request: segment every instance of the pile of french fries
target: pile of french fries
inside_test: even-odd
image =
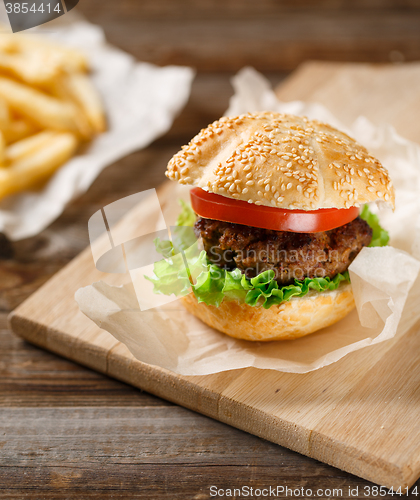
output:
[[[89,69],[87,59],[82,52],[68,48],[33,35],[9,34],[0,34],[0,200],[7,196],[23,191],[39,189],[53,173],[76,153],[80,145],[106,130],[106,118],[101,100],[88,75]]]

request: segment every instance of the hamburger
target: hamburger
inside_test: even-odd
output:
[[[210,326],[235,338],[257,341],[292,339],[307,335],[338,321],[350,312],[355,306],[347,269],[364,246],[386,243],[387,235],[380,227],[376,216],[370,213],[366,204],[376,201],[394,208],[394,190],[386,169],[361,145],[344,133],[324,123],[301,117],[270,112],[259,112],[233,117],[224,117],[205,128],[169,161],[166,174],[169,179],[191,186],[191,204],[193,212],[183,216],[182,221],[189,219],[203,245],[201,257],[207,267],[192,286],[193,291],[181,298],[188,311]]]

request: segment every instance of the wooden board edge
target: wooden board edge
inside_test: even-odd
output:
[[[314,431],[311,435],[310,441],[311,445],[312,453],[318,457],[318,460],[365,479],[395,491],[399,488],[403,489],[412,487],[420,476],[420,467],[413,471],[409,466],[401,467],[378,457],[374,457],[346,443],[339,442],[331,439],[326,440],[321,433]],[[350,457],[352,463],[352,467],[347,466]],[[331,460],[332,455],[335,460]]]

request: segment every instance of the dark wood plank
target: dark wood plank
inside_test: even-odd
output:
[[[170,402],[165,401],[131,387],[127,385],[37,348],[17,337],[7,328],[6,321],[7,314],[0,312],[0,408],[37,407],[76,407],[89,406],[100,407],[137,406],[141,407],[172,406]]]
[[[420,11],[418,2],[405,2],[365,1],[357,2],[323,1],[320,6],[314,6],[313,2],[277,2],[271,1],[257,2],[221,1],[191,2],[186,0],[179,2],[140,2],[133,0],[110,3],[104,9],[102,0],[92,0],[80,4],[80,10],[91,20],[102,25],[109,40],[142,60],[161,65],[172,64],[190,65],[201,71],[235,71],[246,65],[251,65],[262,71],[292,70],[307,59],[369,62],[410,61],[420,59]]]
[[[346,494],[349,487],[368,487],[369,483],[270,443],[179,407],[168,408],[35,408],[3,409],[0,416],[0,425],[7,437],[1,437],[0,481],[3,491],[13,498],[13,493],[29,487],[42,497],[47,499],[57,488],[69,498],[74,493],[92,498],[104,498],[103,494],[136,492],[139,498],[159,498],[176,499],[194,498],[200,494],[202,498],[209,498],[210,486],[215,485],[219,488],[240,488],[243,484],[255,488],[281,485],[301,489],[304,469],[304,484],[311,488],[342,488]]]

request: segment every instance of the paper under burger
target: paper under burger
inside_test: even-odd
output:
[[[202,241],[203,249],[193,265],[203,268],[194,281],[188,276],[171,272],[171,263],[155,266],[154,291],[168,294],[170,280],[178,280],[178,291],[186,308],[205,323],[233,337],[258,341],[292,339],[307,335],[340,320],[355,307],[347,268],[364,246],[387,244],[387,234],[365,204],[372,202],[381,202],[394,208],[394,190],[386,169],[362,146],[345,134],[326,124],[300,117],[270,112],[261,112],[232,118],[224,117],[205,128],[170,160],[166,174],[171,179],[191,186],[191,212],[186,205],[179,219],[179,225],[193,225],[195,234]],[[181,293],[190,287],[192,293]]]

